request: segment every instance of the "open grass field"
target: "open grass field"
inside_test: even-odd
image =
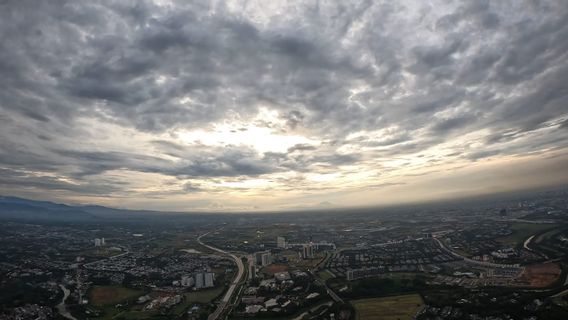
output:
[[[551,230],[544,233],[535,238],[534,241],[537,245],[538,244],[548,241],[554,236],[565,231],[568,227],[568,226],[564,225]]]
[[[207,304],[222,294],[224,288],[216,288],[188,293],[184,294],[184,300],[179,304],[174,307],[166,317],[172,316],[173,317],[179,317],[196,303]],[[104,310],[104,316],[96,319],[98,320],[127,319],[150,319],[156,317],[158,313],[157,311],[142,311],[142,305],[136,305],[127,310],[121,310],[114,308],[114,306],[106,304],[102,309]],[[164,294],[155,292],[151,294],[154,297],[162,296]],[[105,290],[110,291],[107,286]]]
[[[201,303],[205,304],[210,302],[217,297],[223,292],[223,287],[218,287],[220,288],[216,288],[198,291],[194,292],[186,293],[185,296],[185,302],[191,303],[192,304],[197,303]]]
[[[149,319],[155,316],[157,312],[139,311],[130,311],[126,312],[123,312],[114,317],[117,318],[131,320],[138,320]]]
[[[184,300],[180,304],[175,306],[172,312],[180,317],[185,311],[196,303],[205,304],[209,303],[222,294],[224,288],[212,288],[214,289],[203,290],[184,294]]]
[[[356,311],[356,320],[408,320],[412,319],[424,304],[420,295],[416,294],[409,294],[407,295],[403,295],[390,297],[355,300],[351,302]]]
[[[497,241],[506,245],[515,246],[523,243],[525,239],[536,233],[549,229],[554,228],[554,225],[548,224],[524,223],[514,223],[510,228],[514,231],[511,235],[504,237],[498,238]]]
[[[109,320],[113,319],[116,316],[121,313],[121,310],[111,305],[108,305],[97,309],[103,311],[103,315],[104,316],[92,318],[94,319],[97,320]]]
[[[135,298],[144,294],[144,291],[132,289],[119,286],[95,286],[89,293],[90,303],[96,306],[100,306],[116,304],[131,298]]]
[[[318,275],[322,280],[327,281],[328,279],[335,278],[335,277],[330,271],[326,270],[319,272]]]

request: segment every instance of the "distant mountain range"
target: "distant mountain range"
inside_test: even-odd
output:
[[[16,197],[6,196],[0,196],[0,220],[13,220],[35,222],[98,222],[122,220],[135,221],[141,222],[150,219],[154,220],[158,216],[172,222],[178,219],[189,219],[193,221],[212,220],[218,219],[224,217],[224,214],[204,214],[196,212],[191,213],[181,212],[167,212],[144,210],[134,210],[110,208],[97,205],[81,205],[75,206],[62,204],[46,201],[38,201]]]
[[[88,221],[97,220],[96,216],[81,208],[82,207],[77,207],[45,201],[37,201],[14,197],[0,196],[0,218],[7,219],[11,219],[37,221],[38,220],[43,221],[47,220],[60,221]]]
[[[20,220],[34,222],[113,222],[122,221],[132,223],[152,224],[161,223],[176,223],[182,221],[211,223],[216,222],[225,222],[231,219],[269,219],[279,218],[288,221],[293,218],[301,217],[311,219],[341,217],[348,215],[359,215],[380,214],[384,218],[390,214],[398,216],[403,213],[414,212],[425,209],[434,210],[442,209],[476,207],[482,205],[502,206],[503,202],[540,199],[552,193],[564,195],[568,194],[568,186],[557,187],[559,188],[511,193],[504,193],[481,197],[476,197],[419,204],[410,204],[386,207],[332,208],[323,208],[292,211],[252,212],[235,212],[231,213],[215,212],[175,212],[144,210],[116,209],[97,205],[68,205],[45,201],[38,201],[9,196],[0,196],[0,220]]]

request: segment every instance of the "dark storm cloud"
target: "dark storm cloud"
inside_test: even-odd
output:
[[[477,160],[493,156],[498,154],[501,152],[498,150],[489,150],[485,151],[480,151],[472,152],[465,157],[471,160]]]
[[[308,151],[317,150],[317,147],[312,145],[304,144],[297,144],[290,148],[288,148],[288,153],[292,153],[296,151]]]
[[[434,124],[433,128],[432,128],[434,132],[441,133],[445,133],[449,131],[456,130],[461,128],[462,129],[468,125],[474,123],[476,118],[472,115],[463,115],[465,116],[456,117],[442,120]]]
[[[568,85],[568,6],[561,0],[530,2],[505,1],[441,2],[432,6],[425,3],[359,1],[355,3],[326,5],[313,2],[298,4],[290,17],[271,17],[263,24],[240,3],[238,11],[224,3],[174,1],[173,6],[161,6],[150,1],[48,1],[4,1],[0,6],[0,167],[13,172],[2,178],[6,184],[15,184],[14,170],[41,172],[77,179],[85,188],[71,191],[88,192],[90,178],[114,170],[129,170],[183,178],[256,176],[285,171],[310,172],[319,170],[317,166],[338,167],[356,164],[371,158],[410,155],[475,131],[485,131],[480,150],[455,150],[470,161],[491,156],[535,152],[545,147],[565,147]],[[97,149],[96,128],[85,128],[83,119],[95,119],[145,133],[164,134],[180,129],[205,128],[216,122],[252,118],[262,105],[277,110],[286,127],[265,121],[264,126],[321,140],[324,146],[296,145],[284,153],[264,153],[241,146],[216,147],[182,146],[166,140],[155,141],[148,147],[157,153]],[[33,176],[21,177],[25,183],[47,189],[67,186],[63,180]],[[341,146],[385,149],[365,155],[362,151],[339,152]],[[367,132],[394,127],[391,135],[379,139]],[[527,136],[547,127],[550,133],[533,138]],[[361,133],[357,139],[347,139],[350,134]],[[558,128],[550,127],[550,121],[558,121]],[[514,143],[526,138],[522,146]]]
[[[303,120],[305,116],[300,112],[296,110],[293,110],[289,112],[283,117],[286,119],[288,125],[293,129],[295,129]]]
[[[253,176],[290,170],[297,171],[310,171],[315,165],[334,166],[355,164],[362,156],[355,154],[311,154],[318,149],[311,145],[299,144],[289,148],[287,153],[280,153],[268,152],[261,156],[258,152],[250,148],[233,146],[226,146],[221,148],[201,146],[186,146],[164,141],[154,141],[154,143],[162,152],[180,160],[174,164],[168,164],[156,170],[157,172],[182,178],[197,177],[224,177]]]
[[[336,154],[327,156],[329,155],[318,156],[313,159],[314,162],[335,167],[343,165],[355,164],[361,157],[357,154]]]
[[[255,176],[275,172],[277,169],[258,158],[238,152],[228,152],[228,153],[217,155],[215,159],[206,158],[194,159],[188,165],[177,168],[173,173],[179,176],[186,177],[216,177],[251,176]]]
[[[197,192],[202,191],[201,187],[190,182],[188,182],[184,184],[184,186],[183,190],[187,192]]]
[[[79,171],[75,173],[75,176],[80,177],[88,175],[96,175],[111,170],[117,170],[124,169],[143,172],[160,172],[162,168],[173,164],[160,158],[131,153],[111,151],[102,152],[69,150],[52,150],[65,159],[69,160],[69,164],[77,167]]]
[[[165,141],[154,141],[154,143],[159,149],[162,152],[178,159],[177,163],[162,167],[156,170],[156,172],[174,176],[187,178],[192,177],[222,177],[253,176],[280,171],[276,164],[263,160],[257,152],[249,148],[238,147],[234,146],[219,147],[193,146],[185,146]]]
[[[468,45],[461,39],[455,39],[448,42],[439,47],[423,46],[418,46],[413,48],[413,51],[416,58],[416,64],[410,68],[411,70],[421,74],[427,71],[434,71],[439,68],[444,67],[451,71],[451,65],[456,62],[452,56],[457,52],[465,50]]]
[[[41,191],[43,190],[54,191],[67,191],[89,195],[106,195],[122,191],[126,187],[127,183],[118,181],[106,181],[86,182],[78,184],[69,182],[64,180],[49,176],[31,174],[21,171],[6,169],[0,169],[0,173],[2,177],[0,180],[0,189],[8,190],[13,189],[29,189]]]

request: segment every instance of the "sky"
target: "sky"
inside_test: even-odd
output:
[[[398,1],[58,1],[5,0],[0,2],[0,194],[78,204],[97,204],[125,208],[188,211],[264,211],[365,206],[432,201],[568,184],[568,7],[565,0],[441,1],[406,0]]]

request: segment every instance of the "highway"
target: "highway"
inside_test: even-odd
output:
[[[316,281],[325,287],[327,292],[330,296],[335,302],[343,303],[344,302],[332,289],[327,286],[325,282],[320,280],[321,279],[316,278]]]
[[[232,297],[233,296],[238,285],[241,281],[245,271],[243,262],[240,258],[233,254],[223,250],[206,244],[202,242],[201,238],[209,234],[210,232],[200,235],[197,239],[198,243],[205,247],[228,256],[232,258],[235,262],[237,264],[238,270],[237,274],[230,286],[226,292],[221,302],[213,313],[208,316],[208,320],[215,320],[219,318],[227,308],[231,306],[230,302]]]
[[[317,283],[324,287],[332,299],[336,302],[342,303],[344,302],[332,289],[328,287],[326,283],[320,279],[317,275],[317,271],[322,268],[320,267],[325,264],[326,260],[330,257],[328,253],[326,253],[326,257],[315,266],[315,268],[309,271]]]
[[[457,258],[462,260],[467,263],[478,266],[496,268],[507,268],[511,267],[516,268],[523,268],[523,267],[507,264],[500,264],[475,260],[471,259],[456,252],[455,252],[449,248],[439,239],[435,237],[433,238],[445,252]]]
[[[533,250],[527,246],[529,245],[529,244],[536,235],[537,234],[530,236],[529,238],[524,241],[523,246],[526,250],[533,252]]]

